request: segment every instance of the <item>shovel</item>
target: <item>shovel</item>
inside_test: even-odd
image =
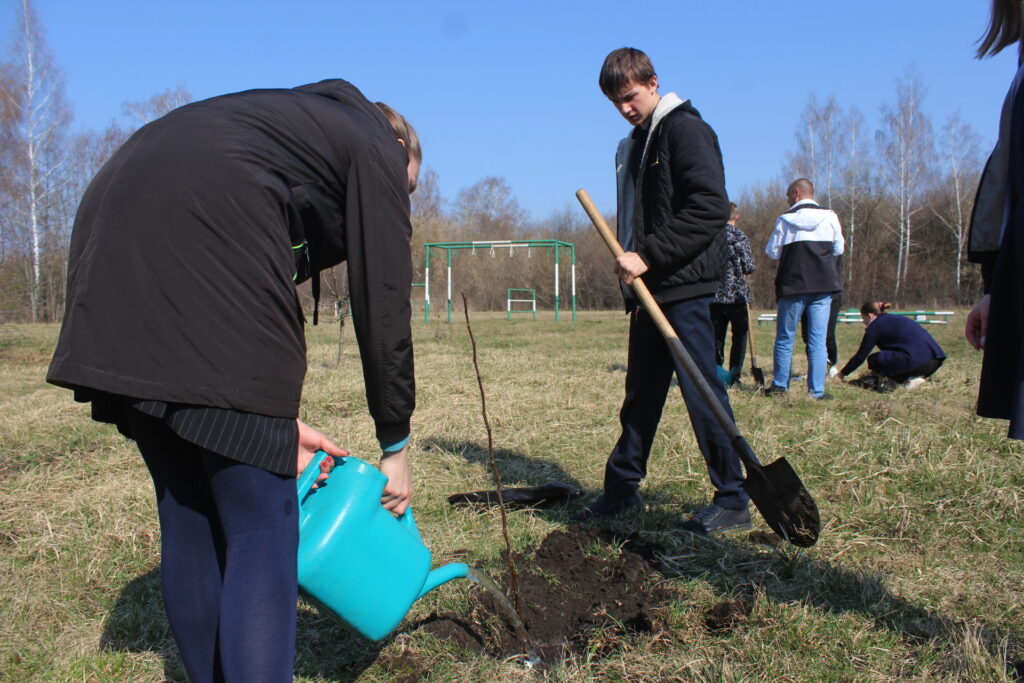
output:
[[[749,302],[747,302],[748,320],[748,336],[751,359],[751,373],[754,379],[762,389],[765,385],[765,377],[762,369],[758,367],[756,363],[755,344],[753,329],[753,322],[752,314]]]
[[[816,503],[786,459],[781,458],[763,467],[697,367],[650,292],[640,278],[635,278],[632,284],[633,289],[666,341],[672,353],[713,413],[720,426],[729,438],[733,448],[745,466],[747,476],[743,483],[744,488],[770,528],[783,539],[799,547],[810,547],[816,543],[820,532],[820,518]],[[576,196],[615,257],[625,253],[585,190],[580,189]]]
[[[530,507],[565,501],[583,494],[583,490],[564,482],[552,480],[540,486],[529,487],[509,488],[503,488],[501,500],[507,505],[517,507]],[[500,503],[497,490],[487,490],[464,493],[457,493],[448,497],[448,503],[454,505],[467,504],[496,505]]]

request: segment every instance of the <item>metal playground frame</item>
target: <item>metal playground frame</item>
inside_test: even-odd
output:
[[[467,249],[488,249],[493,253],[495,249],[509,249],[510,257],[516,248],[533,249],[551,249],[554,257],[554,311],[556,323],[560,320],[559,261],[560,252],[564,248],[569,249],[571,261],[571,304],[572,322],[576,321],[576,267],[575,246],[571,243],[555,239],[542,240],[487,240],[463,242],[424,243],[425,264],[424,273],[424,323],[429,322],[431,305],[430,286],[430,269],[431,253],[434,248],[444,250],[446,258],[447,278],[447,322],[451,323],[452,315],[452,252]]]

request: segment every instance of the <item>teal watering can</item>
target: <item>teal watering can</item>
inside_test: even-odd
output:
[[[450,580],[467,576],[470,567],[462,563],[453,563],[431,570],[431,556],[417,529],[411,508],[397,518],[381,506],[380,501],[387,479],[378,469],[356,457],[335,457],[335,466],[328,480],[313,489],[322,462],[331,456],[320,450],[297,480],[299,516],[298,583],[303,595],[370,639],[376,641],[385,638],[405,616],[415,601],[436,587]]]

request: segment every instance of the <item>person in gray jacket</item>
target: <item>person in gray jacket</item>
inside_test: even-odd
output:
[[[827,362],[826,339],[832,294],[842,289],[835,256],[843,253],[844,242],[839,219],[833,211],[823,208],[815,202],[813,184],[807,178],[799,178],[789,185],[786,195],[791,207],[778,218],[765,248],[766,255],[779,262],[775,283],[778,303],[777,327],[774,351],[774,378],[765,395],[776,396],[788,392],[794,339],[798,322],[806,308],[808,312],[808,364],[807,383],[810,396],[819,400],[827,398],[824,389]]]
[[[749,327],[748,305],[751,298],[751,292],[745,276],[754,272],[755,266],[749,240],[745,234],[735,226],[740,214],[736,203],[730,203],[731,214],[729,223],[726,225],[728,256],[725,272],[710,309],[710,313],[715,333],[715,354],[720,376],[727,387],[736,383],[741,375]],[[724,371],[726,333],[731,324],[732,334],[728,371]]]

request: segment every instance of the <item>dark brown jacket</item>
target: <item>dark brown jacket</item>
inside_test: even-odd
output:
[[[313,272],[347,260],[354,321],[361,353],[369,405],[381,442],[395,442],[407,436],[415,395],[410,325],[411,241],[405,153],[383,115],[352,85],[341,80],[331,80],[294,89],[256,90],[230,94],[186,105],[143,127],[118,150],[93,179],[80,204],[71,239],[67,311],[47,380],[60,386],[90,388],[131,397],[226,408],[278,417],[296,418],[306,366],[303,317],[295,291],[296,267],[292,246],[305,238]]]

